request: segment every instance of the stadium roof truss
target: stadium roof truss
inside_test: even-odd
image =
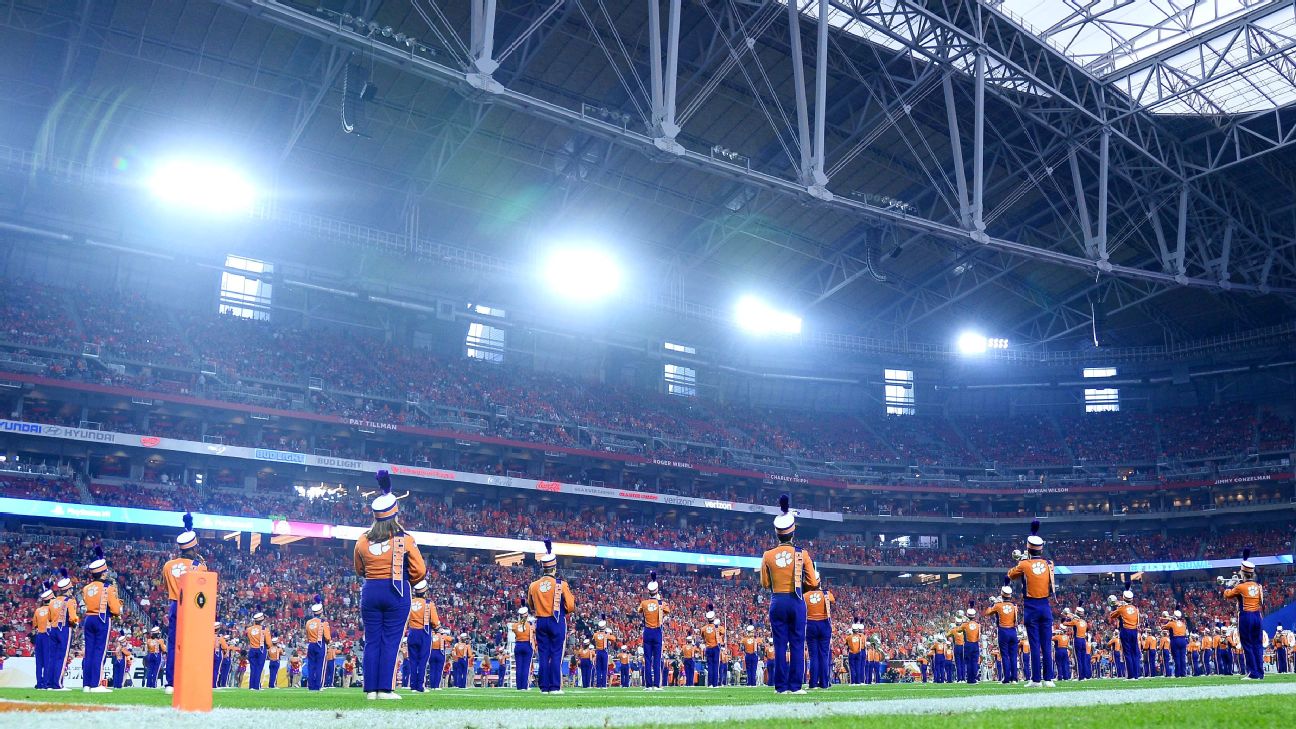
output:
[[[1110,313],[1135,310],[1176,339],[1189,333],[1164,302],[1183,289],[1296,295],[1296,176],[1284,152],[1296,133],[1296,2],[1269,0],[581,0],[410,2],[215,0],[320,46],[309,63],[255,62],[237,81],[293,108],[276,153],[280,163],[299,154],[315,119],[329,109],[354,57],[451,91],[430,108],[420,91],[371,102],[367,113],[391,132],[405,134],[420,150],[408,170],[387,170],[369,159],[346,159],[354,169],[369,169],[398,202],[411,239],[418,231],[418,202],[431,195],[488,210],[503,198],[457,177],[466,150],[489,149],[501,159],[524,167],[545,160],[562,190],[564,206],[604,192],[628,194],[677,213],[681,222],[658,247],[668,277],[735,260],[736,240],[761,244],[774,256],[759,270],[781,274],[804,310],[840,300],[849,289],[868,313],[853,323],[855,335],[905,338],[953,307],[1008,298],[1018,306],[984,313],[992,325],[1034,344],[1077,336],[1100,301]],[[86,10],[62,25],[69,51],[58,85],[66,88],[82,36],[103,33]],[[662,306],[700,308],[673,288]],[[547,133],[516,133],[523,119],[542,121]],[[310,156],[328,162],[342,153],[314,144]],[[181,56],[158,53],[149,62],[164,64]],[[1040,273],[1039,261],[1071,273]]]

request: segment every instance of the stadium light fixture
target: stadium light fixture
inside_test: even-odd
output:
[[[959,335],[956,343],[959,352],[964,355],[969,356],[979,356],[986,353],[988,345],[988,341],[986,336],[978,332],[969,330],[963,332]]]
[[[257,196],[255,186],[244,176],[232,167],[216,162],[188,159],[174,159],[159,164],[154,170],[148,184],[150,190],[158,199],[176,206],[216,214],[228,214],[249,211]]]
[[[802,318],[787,312],[778,311],[763,301],[753,296],[743,296],[738,301],[735,308],[735,321],[741,329],[756,334],[772,334],[793,335],[800,334],[802,327]]]
[[[618,262],[607,252],[594,248],[566,248],[552,251],[544,265],[542,272],[545,282],[552,291],[565,298],[580,301],[595,301],[609,297],[621,288],[622,270]]]

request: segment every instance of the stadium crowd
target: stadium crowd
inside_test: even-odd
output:
[[[396,346],[376,334],[332,328],[302,330],[267,322],[191,311],[160,313],[135,295],[86,290],[73,297],[44,286],[41,297],[13,286],[0,295],[0,342],[12,357],[47,358],[47,376],[289,409],[293,408],[382,422],[490,434],[543,444],[629,452],[675,460],[791,471],[826,463],[867,463],[926,466],[942,464],[1056,467],[1086,462],[1143,465],[1199,459],[1227,461],[1249,452],[1289,452],[1296,447],[1296,421],[1266,406],[1236,404],[1148,413],[1125,412],[1062,416],[1040,414],[932,416],[832,415],[819,416],[661,394],[650,390],[590,382],[563,373],[539,372],[464,358],[445,358],[423,350]]]
[[[539,540],[556,534],[566,541],[614,546],[683,550],[717,554],[747,554],[764,532],[764,525],[690,517],[685,526],[671,513],[607,508],[577,508],[530,504],[518,499],[492,500],[480,496],[448,507],[443,499],[416,493],[402,507],[422,529],[446,533]],[[280,489],[252,492],[180,483],[152,484],[96,480],[88,484],[89,503],[240,516],[278,518],[330,524],[354,522],[356,497],[352,492],[325,492],[312,497],[295,492],[291,482]],[[1156,531],[1130,531],[1117,536],[1069,539],[1056,544],[1051,554],[1061,564],[1114,564],[1151,560],[1170,561],[1229,557],[1249,545],[1258,555],[1291,554],[1291,531],[1280,527],[1264,529],[1249,526],[1163,535]],[[983,567],[997,564],[1003,557],[1002,543],[996,539],[950,539],[942,546],[938,540],[902,543],[865,540],[864,535],[826,528],[817,534],[808,526],[803,543],[823,562],[870,566]],[[81,492],[72,479],[36,478],[0,478],[0,494],[18,497],[81,503]]]

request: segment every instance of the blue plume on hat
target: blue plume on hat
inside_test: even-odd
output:
[[[1004,586],[1007,586],[1011,584],[1011,578],[1010,578],[1006,576],[1003,578],[1003,582]]]
[[[714,611],[714,606],[712,603],[708,603],[707,606],[707,611]]]
[[[323,602],[323,598],[321,594],[315,594],[313,597],[313,601],[316,603],[321,603]]]
[[[973,599],[969,599],[968,604],[969,609],[974,608],[974,603]]]
[[[68,578],[69,576],[68,570],[64,567],[60,567],[58,571],[60,577],[64,578]]]
[[[1122,575],[1124,587],[1127,591],[1131,589],[1131,576],[1127,573]]]
[[[183,516],[182,520],[184,527],[186,531],[193,531],[193,518],[191,513],[187,512]]]
[[[1040,527],[1040,523],[1038,519],[1033,519],[1030,525],[1030,535],[1037,535],[1039,531]]]
[[[105,559],[105,555],[101,545],[96,544],[94,549],[94,553],[97,559]]]
[[[651,571],[650,572],[650,581],[656,582],[657,580],[657,573],[653,570]]]
[[[377,471],[376,479],[384,494],[389,494],[391,491],[391,481],[389,471],[385,469]]]
[[[779,506],[783,514],[788,514],[790,507],[790,496],[786,493],[782,493],[779,498]]]
[[[547,554],[552,554],[552,543],[550,539],[546,538],[543,541],[545,548]]]
[[[1251,549],[1249,546],[1243,549],[1242,558],[1244,560],[1249,560],[1251,553]]]

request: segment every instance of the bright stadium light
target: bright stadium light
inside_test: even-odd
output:
[[[965,331],[958,336],[957,343],[958,350],[962,355],[975,356],[982,355],[987,351],[988,343],[987,337],[979,332],[971,331]]]
[[[154,171],[149,181],[149,189],[158,199],[177,206],[213,213],[227,213],[244,212],[251,208],[257,193],[252,183],[235,169],[219,163],[185,159],[177,159],[161,163]]]
[[[737,303],[735,309],[735,321],[739,327],[746,331],[757,334],[772,334],[795,335],[802,331],[802,318],[792,314],[776,310],[761,300],[753,296],[743,296]]]
[[[558,249],[551,253],[544,265],[542,273],[545,281],[551,290],[568,299],[583,301],[593,301],[606,298],[620,290],[622,271],[617,261],[606,252],[592,248]]]

